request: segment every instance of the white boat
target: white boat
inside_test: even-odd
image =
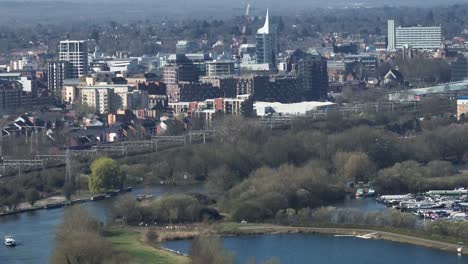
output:
[[[5,236],[5,240],[4,242],[6,246],[12,247],[16,246],[16,242],[12,236]]]

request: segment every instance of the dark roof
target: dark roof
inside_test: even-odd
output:
[[[147,83],[138,83],[137,86],[138,89],[141,90],[147,91],[149,95],[166,95],[166,84],[159,82],[151,82]]]
[[[388,72],[391,73],[397,78],[395,79],[402,80],[404,79],[403,74],[399,71],[395,69],[392,69]]]

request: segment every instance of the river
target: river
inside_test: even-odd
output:
[[[54,244],[54,236],[56,227],[60,224],[65,208],[57,208],[59,209],[41,210],[9,216],[0,217],[0,239],[7,235],[13,235],[18,243],[17,247],[11,248],[0,246],[0,263],[34,264],[39,263],[48,263]],[[199,185],[194,186],[159,186],[148,188],[135,188],[132,195],[145,194],[151,194],[158,196],[165,194],[199,191],[204,188]],[[106,222],[109,217],[109,209],[113,199],[107,199],[102,201],[85,203],[81,205],[102,222]]]
[[[324,236],[306,235],[286,235],[266,236],[252,236],[233,238],[225,238],[224,241],[229,249],[236,251],[241,264],[249,256],[254,256],[259,260],[275,256],[281,258],[283,263],[345,263],[339,260],[349,259],[351,254],[360,261],[351,263],[393,263],[391,262],[372,262],[373,256],[380,254],[391,259],[405,258],[413,255],[427,261],[419,263],[462,263],[451,254],[413,246],[382,241],[357,240],[353,238],[337,238]],[[0,237],[10,234],[16,238],[18,246],[14,248],[0,247],[0,263],[37,264],[48,263],[54,244],[54,236],[56,227],[60,224],[64,212],[63,208],[48,210],[41,210],[15,215],[0,217]],[[135,188],[132,194],[152,194],[156,196],[172,193],[203,192],[204,188],[200,185],[194,186],[159,186],[147,188]],[[109,199],[101,201],[81,204],[103,223],[109,220],[109,209],[113,199]],[[348,199],[336,207],[356,208],[366,211],[378,211],[386,209],[372,199]],[[168,242],[168,246],[187,252],[189,245],[189,241]]]
[[[237,264],[245,264],[252,257],[259,263],[275,257],[282,263],[291,264],[341,264],[346,263],[359,264],[455,264],[468,263],[468,257],[464,256],[458,256],[454,253],[450,253],[417,246],[380,240],[368,240],[351,237],[336,237],[329,235],[299,234],[279,234],[275,235],[257,235],[234,237],[227,237],[222,239],[224,246],[230,251],[235,253]],[[165,242],[164,246],[171,249],[179,251],[186,254],[189,250],[191,242],[187,240]]]

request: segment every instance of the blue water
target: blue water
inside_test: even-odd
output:
[[[0,237],[2,244],[4,235],[13,235],[18,243],[17,247],[10,248],[0,245],[0,264],[6,263],[23,264],[41,264],[48,263],[51,254],[55,243],[54,238],[56,228],[61,222],[65,208],[59,208],[50,210],[41,210],[15,215],[0,217]],[[195,186],[183,186],[179,187],[171,186],[159,186],[148,188],[135,189],[132,193],[133,195],[144,194],[151,194],[158,196],[165,194],[198,191],[202,190],[202,186],[199,185]],[[103,201],[85,203],[80,205],[89,210],[91,214],[103,222],[109,221],[109,209],[114,199],[101,200]]]
[[[352,238],[340,238],[312,235],[280,235],[274,236],[265,235],[230,238],[223,239],[227,248],[236,252],[238,257],[238,263],[245,263],[248,257],[255,257],[257,261],[263,261],[275,256],[280,258],[282,264],[309,263],[380,263],[385,264],[396,263],[400,264],[407,263],[468,263],[465,259],[458,259],[456,255],[419,247],[382,241],[360,240]],[[41,210],[22,214],[0,217],[0,238],[9,234],[14,235],[18,242],[18,246],[14,248],[0,247],[0,264],[5,263],[24,264],[47,263],[54,246],[54,236],[56,227],[60,224],[65,208],[49,210]],[[172,193],[203,192],[203,186],[176,187],[172,186],[155,186],[157,187],[135,189],[131,194],[152,194],[156,196]],[[114,199],[103,200],[103,201],[81,204],[101,221],[105,222],[109,220],[109,209]],[[367,212],[385,210],[383,206],[370,199],[356,200],[352,199],[336,205],[337,207],[356,208]],[[187,252],[190,245],[190,241],[174,241],[166,243],[168,247]]]
[[[280,260],[281,263],[292,264],[341,264],[346,263],[361,264],[455,264],[468,263],[468,256],[459,257],[454,253],[449,253],[411,245],[392,242],[381,240],[368,240],[351,237],[336,237],[325,235],[299,234],[282,234],[280,235],[260,235],[236,237],[227,237],[222,239],[224,246],[230,251],[234,252],[236,256],[236,263],[241,264],[245,264],[249,258],[253,258],[260,263],[274,257]],[[176,250],[186,254],[189,252],[191,241],[187,240],[169,241],[164,244],[165,247]]]

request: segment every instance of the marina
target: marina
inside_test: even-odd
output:
[[[405,212],[412,213],[422,218],[431,220],[444,219],[452,221],[468,221],[468,191],[464,188],[458,188],[460,189],[448,190],[431,190],[425,193],[419,194],[391,195],[383,195],[377,198],[377,201],[383,203],[386,207],[390,207]]]

